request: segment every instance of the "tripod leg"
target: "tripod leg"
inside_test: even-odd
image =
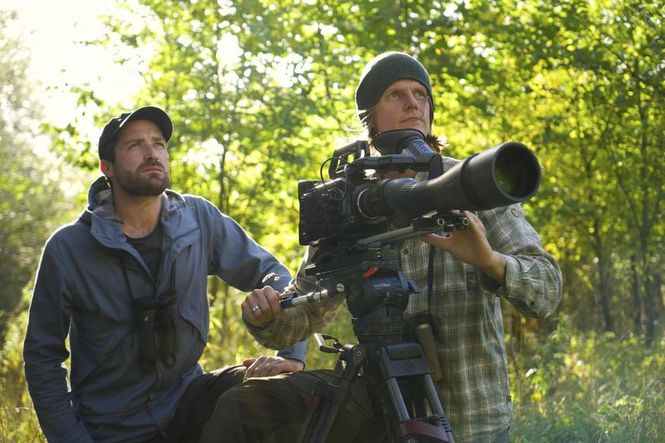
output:
[[[369,358],[369,363],[375,363],[378,367],[372,371],[376,374],[375,379],[382,378],[389,396],[389,414],[392,420],[393,430],[396,441],[417,442],[421,440],[454,443],[450,426],[435,388],[428,365],[421,346],[415,343],[405,342],[385,345],[379,348],[377,362]],[[410,411],[406,404],[404,394],[400,383],[406,383],[419,389],[411,392],[411,397],[416,392],[424,393],[426,398],[424,403]],[[432,415],[416,417],[409,414],[416,411],[423,412],[428,409]]]
[[[361,345],[357,345],[347,351],[349,355],[344,369],[329,382],[319,382],[313,392],[308,405],[309,411],[299,441],[303,443],[325,443],[335,422],[341,406],[348,396],[351,383],[355,381],[366,357],[366,349]]]

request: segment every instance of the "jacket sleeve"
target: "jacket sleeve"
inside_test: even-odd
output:
[[[209,274],[216,275],[233,287],[244,291],[248,291],[269,285],[278,291],[284,290],[291,277],[289,272],[283,264],[269,252],[255,242],[236,221],[221,212],[209,202],[204,207],[208,221],[208,227],[212,232],[212,251],[209,262]],[[290,343],[278,352],[279,356],[286,358],[299,360],[304,363],[306,358],[306,341],[298,343]]]
[[[258,328],[248,325],[249,330],[261,344],[268,347],[279,348],[304,339],[313,333],[321,330],[324,326],[332,321],[344,301],[344,295],[340,294],[316,303],[306,303],[284,310],[280,317],[264,328]],[[306,275],[304,271],[317,248],[308,247],[306,251],[294,281],[289,289],[295,291],[299,296],[317,290],[316,280]]]
[[[54,243],[51,239],[45,247],[39,267],[30,305],[28,323],[23,352],[25,367],[25,374],[30,394],[42,429],[49,442],[92,442],[81,420],[75,413],[71,404],[68,390],[67,373],[63,363],[69,356],[65,343],[70,324],[70,308],[66,301],[66,270],[62,269]]]
[[[204,235],[207,237],[209,254],[208,259],[208,274],[217,276],[230,285],[242,291],[248,291],[262,287],[264,279],[272,275],[280,277],[271,279],[271,285],[280,290],[286,286],[290,279],[290,273],[280,261],[253,240],[236,221],[221,212],[211,203],[201,198],[195,198],[201,216],[200,220],[204,224],[203,229],[207,231]]]
[[[534,228],[529,224],[524,215],[523,210],[518,204],[479,213],[479,215],[487,230],[487,237],[494,250],[504,255],[506,262],[505,284],[499,286],[487,276],[481,276],[481,282],[484,289],[503,297],[524,315],[544,318],[554,312],[561,299],[563,281],[561,271],[554,257],[545,251],[541,244],[540,237]]]

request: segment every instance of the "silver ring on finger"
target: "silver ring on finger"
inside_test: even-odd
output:
[[[252,309],[251,307],[251,312],[254,313],[258,310],[260,310],[260,306],[258,305],[254,306]]]

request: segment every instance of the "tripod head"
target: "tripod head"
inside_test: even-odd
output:
[[[360,343],[394,343],[403,339],[404,329],[403,313],[407,306],[411,295],[420,291],[415,282],[406,279],[401,271],[397,244],[406,239],[438,231],[449,233],[468,226],[469,220],[461,212],[439,212],[416,218],[407,227],[363,238],[324,245],[316,250],[309,265],[305,269],[305,275],[314,276],[319,286],[318,291],[299,296],[289,294],[280,302],[283,309],[309,302],[317,302],[329,297],[345,295],[348,309],[352,316],[354,332]]]

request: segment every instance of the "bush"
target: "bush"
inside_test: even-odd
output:
[[[665,433],[665,339],[647,349],[639,337],[616,337],[611,334],[580,333],[560,326],[540,343],[533,337],[511,356],[511,385],[515,414],[511,432],[515,442],[657,442]],[[21,353],[26,319],[27,297],[23,303],[23,310],[14,317],[8,328],[0,359],[0,442],[44,442],[24,381]],[[239,304],[245,295],[231,290],[225,307],[219,298],[211,310],[211,339],[201,362],[207,370],[241,362],[244,358],[273,352],[260,347],[247,332],[239,317]],[[354,343],[347,311],[342,309],[333,325],[325,331],[339,338],[342,343]],[[309,343],[308,368],[333,368],[337,356],[318,352],[314,344]],[[507,336],[509,349],[516,347]],[[222,321],[225,316],[233,320]]]
[[[6,333],[1,347],[0,362],[0,442],[10,442],[23,443],[42,442],[46,441],[41,431],[28,393],[23,371],[22,351],[27,317],[27,294],[24,294],[24,300],[20,307],[24,308],[8,323]]]
[[[573,442],[584,441],[607,442],[654,442],[665,433],[665,339],[647,349],[638,337],[623,337],[618,339],[612,334],[573,334],[561,326],[547,338],[537,353],[525,352],[520,355],[521,364],[513,367],[527,368],[511,374],[515,413],[513,432],[516,442]]]

